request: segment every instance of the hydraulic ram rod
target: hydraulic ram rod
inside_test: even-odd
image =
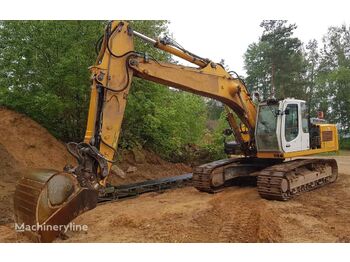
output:
[[[133,31],[134,35],[147,42],[151,44],[155,47],[162,50],[172,54],[192,63],[197,65],[201,67],[205,67],[208,63],[186,53],[176,48],[169,45],[162,44],[159,40],[155,40],[151,38],[136,31]]]

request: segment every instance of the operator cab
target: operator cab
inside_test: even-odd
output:
[[[289,98],[282,100],[270,100],[260,103],[258,108],[256,132],[255,135],[256,143],[258,152],[279,152],[284,153],[302,151],[310,149],[309,122],[308,110],[305,101],[291,98]]]

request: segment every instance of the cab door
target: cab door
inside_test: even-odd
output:
[[[305,102],[301,102],[300,105],[300,109],[301,125],[301,129],[302,141],[301,150],[308,150],[310,149],[310,145],[309,126],[309,117],[308,110],[307,106]]]
[[[300,107],[299,103],[295,102],[285,102],[283,107],[283,111],[281,127],[281,140],[282,148],[284,152],[291,152],[298,151],[302,150],[302,134],[300,126],[301,126],[300,119]]]

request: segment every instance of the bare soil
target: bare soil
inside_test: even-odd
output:
[[[100,205],[96,208],[73,220],[74,224],[87,224],[88,232],[67,232],[68,240],[57,239],[56,242],[350,242],[350,156],[330,156],[338,161],[340,175],[336,182],[323,188],[303,194],[288,202],[268,201],[260,198],[255,187],[245,186],[233,186],[217,194],[202,193],[190,187],[159,193],[149,193],[134,199]],[[0,242],[20,242],[27,241],[14,232],[13,226],[11,201],[16,180],[26,167],[47,167],[62,168],[66,162],[70,160],[62,144],[50,136],[45,129],[28,119],[15,113],[6,111],[0,111],[0,223]],[[182,164],[174,164],[166,162],[150,152],[125,152],[123,161],[119,166],[124,172],[132,166],[134,171],[126,174],[124,178],[117,176],[111,177],[111,182],[121,184],[159,177],[181,174],[189,171],[189,167]],[[11,115],[18,119],[23,119],[26,123],[12,124]],[[25,154],[29,144],[34,144],[35,152]],[[23,131],[12,130],[19,125]],[[9,143],[11,135],[18,136]],[[3,119],[4,114],[8,119],[6,124]],[[36,166],[37,160],[41,163]]]
[[[190,187],[169,191],[161,194],[157,193],[151,193],[135,199],[101,205],[73,221],[77,224],[86,224],[89,228],[88,232],[68,232],[69,240],[57,240],[57,242],[350,242],[350,170],[349,157],[336,157],[340,168],[340,177],[335,183],[311,192],[306,193],[288,202],[270,201],[260,198],[255,187],[231,187],[222,192],[213,195],[199,192],[195,189]]]
[[[67,151],[64,144],[56,139],[44,128],[37,123],[26,116],[4,108],[0,108],[0,143],[20,165],[29,168],[48,168],[60,170],[68,163],[73,164],[74,160]],[[4,157],[2,154],[1,159]]]

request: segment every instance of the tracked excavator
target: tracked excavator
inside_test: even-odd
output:
[[[77,166],[66,166],[63,171],[49,170],[37,170],[27,174],[18,181],[14,197],[14,203],[16,223],[32,229],[35,225],[37,230],[29,230],[28,234],[33,240],[41,242],[51,242],[60,234],[61,226],[66,225],[82,213],[96,207],[97,203],[112,196],[127,194],[136,188],[146,192],[161,185],[168,186],[174,183],[190,180],[193,186],[202,192],[216,193],[222,190],[234,179],[240,177],[252,177],[256,179],[258,192],[262,198],[273,200],[288,200],[299,194],[325,185],[335,181],[338,173],[336,160],[320,158],[299,158],[308,155],[338,150],[338,136],[336,126],[319,121],[310,121],[305,101],[287,97],[283,100],[269,99],[256,105],[248,91],[243,80],[236,73],[225,70],[222,65],[189,52],[173,40],[167,37],[153,39],[133,30],[129,23],[124,21],[111,21],[106,27],[96,62],[91,68],[91,94],[86,133],[83,143],[67,143],[68,150],[77,160]],[[225,152],[229,155],[240,153],[240,157],[232,157],[195,167],[192,174],[188,174],[176,179],[168,179],[135,185],[131,188],[111,186],[106,182],[114,163],[122,121],[133,76],[217,100],[224,104],[230,129],[225,131],[226,135],[234,134],[235,142],[225,142]],[[180,65],[176,63],[158,61],[145,53],[134,51],[134,42],[135,36],[157,48],[192,63],[193,67]]]

